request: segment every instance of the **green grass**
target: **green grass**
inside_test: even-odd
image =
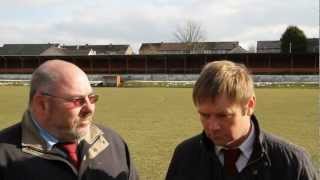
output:
[[[101,97],[97,105],[96,122],[109,126],[118,131],[127,142],[136,165],[142,180],[159,180],[164,178],[172,153],[176,145],[183,140],[200,132],[201,128],[196,112],[192,104],[191,97],[192,88],[95,88],[96,91]],[[281,136],[290,141],[304,147],[311,155],[314,162],[319,165],[319,138],[317,133],[319,132],[319,125],[317,121],[319,117],[318,94],[319,89],[297,88],[259,88],[256,90],[257,98],[257,105],[256,114],[260,121],[261,126],[266,130]],[[4,86],[0,88],[1,95],[0,98],[0,106],[2,110],[0,116],[0,129],[20,120],[21,116],[27,105],[28,87],[6,87]]]

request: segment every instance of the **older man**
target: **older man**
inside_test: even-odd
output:
[[[92,123],[95,110],[95,104],[98,99],[98,95],[94,94],[86,74],[79,68],[73,64],[60,60],[51,60],[45,62],[35,70],[32,76],[29,103],[29,107],[23,116],[22,121],[0,132],[0,180],[38,180],[105,180],[109,179],[126,180],[134,180],[138,179],[137,173],[130,157],[128,148],[124,140],[120,138],[118,134],[111,130]]]
[[[200,120],[204,130],[201,134],[195,136],[185,141],[178,145],[174,153],[166,178],[167,180],[254,180],[316,180],[316,173],[311,163],[309,158],[302,149],[260,129],[257,118],[253,114],[256,103],[253,82],[247,70],[243,65],[234,63],[229,61],[216,61],[207,64],[202,71],[199,78],[195,84],[193,91],[193,101],[200,116]]]

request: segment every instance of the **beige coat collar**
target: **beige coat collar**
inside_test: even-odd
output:
[[[37,156],[47,159],[51,159],[60,160],[67,162],[67,161],[58,156],[56,156],[54,151],[50,150],[51,151],[47,150],[46,143],[39,134],[38,130],[32,120],[31,115],[28,109],[24,114],[22,120],[22,135],[21,139],[22,151]],[[83,140],[90,144],[88,151],[83,158],[82,161],[95,158],[95,157],[109,146],[109,142],[105,138],[102,131],[96,126],[93,123],[90,128],[90,132],[85,136],[84,136]],[[75,173],[78,172],[73,168]]]

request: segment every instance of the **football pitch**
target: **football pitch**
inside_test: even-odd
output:
[[[95,88],[96,93],[100,95],[100,99],[97,103],[95,121],[100,124],[113,128],[125,139],[128,144],[132,156],[140,175],[140,179],[145,180],[157,180],[164,179],[165,174],[175,146],[183,140],[201,132],[201,128],[198,116],[193,106],[191,96],[192,88]],[[257,106],[255,113],[259,120],[260,124],[264,130],[271,132],[284,138],[305,148],[310,154],[314,163],[319,167],[319,96],[319,89],[313,88],[256,88]],[[28,95],[29,91],[28,87],[18,86],[2,86],[0,89],[0,105],[1,109],[0,118],[0,128],[2,129],[16,122],[20,121],[22,114],[27,107]]]

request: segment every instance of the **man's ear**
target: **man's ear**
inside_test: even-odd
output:
[[[255,96],[253,96],[248,100],[247,107],[247,115],[250,116],[253,114],[256,104],[256,100]]]
[[[46,113],[48,106],[47,102],[46,102],[44,97],[40,95],[35,95],[33,98],[32,103],[31,101],[31,106],[34,112],[35,113],[39,116],[43,116]]]

